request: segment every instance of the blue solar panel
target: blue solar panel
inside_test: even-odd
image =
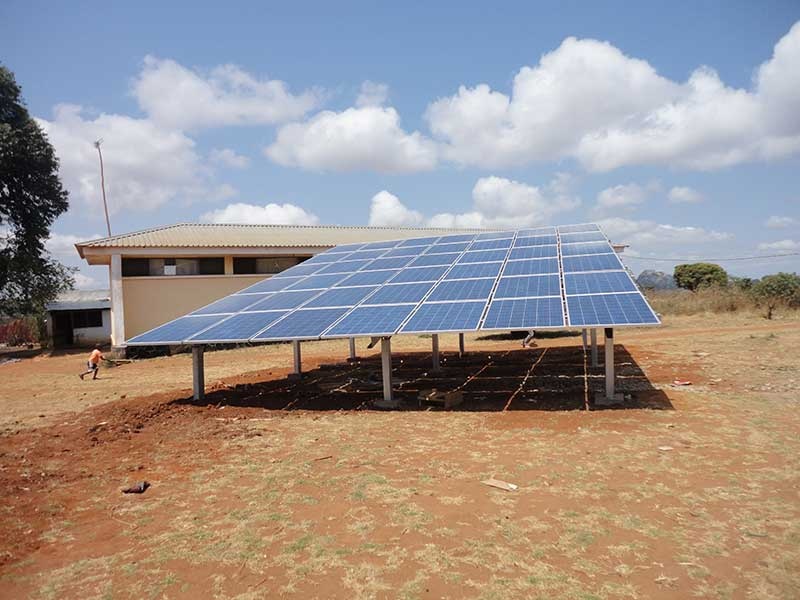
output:
[[[457,262],[461,264],[468,263],[484,262],[501,261],[505,259],[507,254],[507,250],[487,250],[489,251],[466,252]]]
[[[316,255],[304,261],[304,264],[317,264],[335,262],[344,258],[344,254],[334,253],[329,252],[331,251],[327,251]]]
[[[612,326],[622,324],[656,324],[660,322],[639,293],[623,293],[621,294],[602,294],[567,297],[568,311],[571,325],[580,326]]]
[[[292,290],[313,289],[325,289],[334,285],[347,276],[343,274],[331,274],[329,275],[312,275],[294,284],[291,288]]]
[[[380,249],[376,250],[364,250],[355,252],[348,257],[348,260],[371,260],[379,257],[383,255],[386,251],[385,249]]]
[[[439,283],[428,298],[428,301],[444,301],[488,299],[495,282],[494,278],[488,279],[479,279],[445,280]]]
[[[418,246],[426,246],[435,243],[439,239],[439,235],[435,237],[428,237],[408,239],[404,241],[400,244],[401,247]]]
[[[473,240],[475,236],[474,234],[460,234],[456,235],[450,235],[441,237],[435,244],[447,244],[459,242],[468,242]]]
[[[586,273],[571,273],[565,274],[565,287],[567,295],[599,293],[618,292],[637,291],[637,288],[628,273],[624,271],[604,271],[606,272]]]
[[[239,342],[248,340],[260,331],[273,323],[287,313],[286,311],[273,311],[271,312],[261,312],[239,313],[219,323],[192,337],[189,341],[196,342]]]
[[[561,301],[561,297],[548,297],[544,298],[531,298],[511,300],[493,300],[481,329],[514,329],[527,330],[548,327],[564,327],[564,321]]]
[[[323,268],[328,263],[314,264],[307,264],[304,262],[272,275],[273,278],[278,278],[302,276],[313,274]]]
[[[293,309],[298,307],[321,292],[318,290],[305,290],[303,291],[283,291],[272,294],[271,296],[245,309],[245,312],[254,311],[272,310]]]
[[[613,253],[614,251],[608,242],[585,242],[587,243],[562,244],[561,249],[561,253],[563,257],[578,255],[601,254]]]
[[[362,271],[354,274],[348,277],[339,283],[337,287],[347,286],[370,285],[379,285],[384,283],[395,276],[400,271],[396,270],[381,270],[379,271]]]
[[[374,260],[362,269],[362,271],[369,271],[391,269],[399,269],[410,263],[415,258],[412,256],[405,257],[383,258]]]
[[[519,237],[529,237],[547,235],[556,235],[556,228],[551,226],[551,227],[532,228],[520,230],[517,235]]]
[[[419,255],[424,251],[417,247],[399,247],[387,251],[383,258],[402,257],[415,257]]]
[[[530,275],[554,273],[559,273],[558,259],[531,259],[527,260],[508,261],[504,271],[504,275]]]
[[[512,238],[507,238],[501,239],[479,241],[474,242],[470,247],[470,251],[485,250],[489,250],[506,249],[510,247],[512,242]]]
[[[269,278],[261,281],[238,292],[239,294],[248,293],[246,294],[255,293],[278,291],[282,290],[302,280],[301,277],[287,277],[283,278]]]
[[[390,306],[361,306],[356,308],[326,333],[326,337],[331,336],[352,336],[365,334],[374,335],[389,335],[395,333],[400,325],[415,307],[415,303]]]
[[[377,292],[366,300],[364,304],[374,305],[379,304],[414,303],[418,303],[433,286],[434,282],[428,282],[424,283],[392,284],[381,287]]]
[[[513,237],[514,233],[513,231],[499,231],[497,232],[492,232],[482,233],[476,236],[474,240],[485,240],[498,239],[509,238]]]
[[[372,262],[371,260],[359,260],[355,261],[349,260],[329,264],[320,270],[318,274],[347,273],[354,273]]]
[[[484,300],[476,302],[463,302],[423,303],[401,331],[405,333],[414,332],[430,332],[467,331],[477,329],[485,304]]]
[[[560,234],[571,233],[597,231],[600,229],[596,224],[579,224],[577,225],[558,226],[558,231]]]
[[[471,278],[496,277],[499,273],[503,263],[501,262],[494,262],[490,263],[479,263],[460,265],[454,265],[445,277],[446,280],[455,279]]]
[[[459,242],[461,243],[447,244],[439,244],[430,246],[426,252],[425,255],[448,253],[461,253],[469,246],[469,242]]]
[[[447,269],[447,267],[437,266],[435,267],[429,267],[407,268],[401,271],[392,281],[394,283],[402,283],[428,281],[435,281],[441,278],[441,277]]]
[[[602,241],[606,241],[605,235],[598,231],[593,232],[577,233],[565,233],[560,235],[560,239],[562,244],[581,242]]]
[[[319,337],[324,331],[350,309],[344,308],[333,308],[307,309],[303,308],[288,314],[287,316],[253,338],[255,340],[271,340],[306,339]]]
[[[350,244],[337,245],[325,252],[332,253],[341,253],[354,251],[360,249],[365,245],[362,243],[354,243]]]
[[[375,285],[365,287],[342,287],[329,289],[306,304],[305,308],[328,307],[352,306],[357,304],[376,289]]]
[[[557,238],[554,234],[549,236],[525,237],[517,237],[514,243],[514,247],[526,247],[530,246],[553,245],[557,243]]]
[[[452,264],[459,254],[432,254],[430,255],[426,254],[415,259],[409,266],[413,267],[422,266],[427,266],[448,265]]]
[[[615,253],[604,254],[580,256],[562,257],[563,268],[565,273],[587,271],[620,270],[623,266]]]
[[[244,309],[248,306],[253,304],[273,294],[265,293],[267,294],[248,294],[227,296],[211,304],[190,313],[194,315],[209,314],[234,313]]]
[[[372,242],[364,245],[360,250],[383,249],[392,248],[396,246],[399,242],[396,240],[390,240],[387,241]]]
[[[509,257],[510,260],[523,259],[557,257],[557,246],[553,245],[549,245],[545,246],[539,246],[517,247],[513,248]]]
[[[560,277],[556,274],[550,275],[527,276],[515,277],[501,277],[498,283],[494,298],[521,298],[543,296],[560,296]]]
[[[128,344],[134,345],[139,344],[179,344],[191,336],[227,317],[203,315],[204,316],[185,316],[169,322],[154,329],[136,336],[128,341]]]

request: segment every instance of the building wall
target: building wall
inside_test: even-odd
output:
[[[73,328],[74,346],[86,346],[96,344],[109,344],[111,335],[111,318],[110,309],[102,309],[102,327],[80,328]]]
[[[196,276],[132,277],[122,278],[124,306],[125,337],[128,339],[164,323],[188,313],[227,295],[231,294],[265,278],[265,275],[216,275],[214,276]]]

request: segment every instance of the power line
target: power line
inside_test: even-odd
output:
[[[688,258],[674,257],[670,258],[656,257],[649,257],[625,255],[621,258],[634,260],[653,261],[676,262],[707,262],[714,261],[719,262],[740,261],[766,259],[777,258],[782,258],[794,256],[800,256],[800,252],[790,252],[792,253],[738,257],[714,258]]]

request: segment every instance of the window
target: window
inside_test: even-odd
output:
[[[234,270],[234,274],[272,274],[280,272],[298,264],[303,260],[295,257],[234,257],[233,262]]]
[[[224,275],[224,257],[202,257],[200,258],[122,258],[122,276],[127,277],[156,276],[168,276],[175,275],[182,276],[205,275]]]
[[[90,310],[72,311],[72,325],[73,329],[81,328],[102,327],[102,310]]]
[[[123,277],[142,276],[150,275],[150,259],[144,258],[122,258],[122,273]]]

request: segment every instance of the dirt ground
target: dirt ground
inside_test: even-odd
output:
[[[798,409],[800,319],[785,318],[769,322],[748,314],[668,318],[663,328],[617,331],[616,365],[625,404],[612,410],[595,408],[592,397],[603,387],[602,366],[593,369],[576,336],[540,339],[536,348],[521,350],[519,340],[467,338],[467,355],[458,357],[456,336],[442,336],[443,372],[430,374],[430,339],[404,336],[393,340],[395,386],[403,411],[373,411],[370,403],[380,396],[379,356],[359,343],[360,362],[346,363],[346,341],[303,344],[304,377],[290,382],[291,346],[275,345],[206,353],[207,399],[198,405],[191,400],[191,362],[187,355],[144,360],[102,371],[97,382],[77,379],[84,354],[34,358],[0,366],[0,597],[7,598],[570,598],[799,598],[800,590],[800,424]],[[450,412],[418,405],[418,391],[430,388],[461,391],[465,402]],[[144,479],[153,485],[142,495],[123,495],[120,489]],[[480,484],[490,476],[518,485],[507,492]],[[674,379],[691,380],[690,386],[674,386]]]

